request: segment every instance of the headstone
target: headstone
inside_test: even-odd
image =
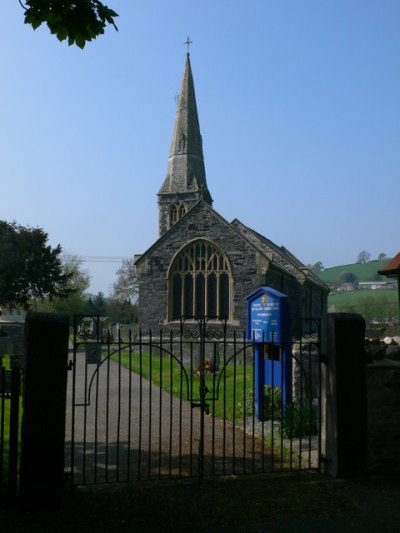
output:
[[[100,365],[101,363],[101,351],[102,345],[99,343],[91,343],[86,346],[85,351],[86,364],[93,364]]]

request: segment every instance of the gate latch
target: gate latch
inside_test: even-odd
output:
[[[206,413],[208,416],[210,412],[209,408],[209,404],[201,403],[196,403],[192,402],[191,405],[192,408],[198,407],[203,408],[205,413]]]

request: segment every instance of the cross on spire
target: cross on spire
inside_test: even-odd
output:
[[[189,55],[189,49],[191,44],[193,44],[192,40],[191,42],[189,37],[188,35],[187,39],[184,44],[187,46],[187,52]]]

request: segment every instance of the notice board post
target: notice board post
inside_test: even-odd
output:
[[[269,287],[262,287],[247,297],[248,304],[247,319],[247,336],[249,341],[254,343],[255,371],[255,407],[256,415],[261,421],[267,418],[264,407],[265,388],[271,388],[271,394],[274,395],[276,390],[280,388],[283,410],[291,398],[291,381],[290,322],[288,300],[287,296]]]

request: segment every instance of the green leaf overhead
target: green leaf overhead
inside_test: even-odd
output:
[[[42,23],[46,23],[51,33],[55,35],[61,42],[67,39],[70,46],[74,44],[83,49],[87,42],[94,40],[98,36],[103,34],[107,25],[111,25],[118,30],[114,19],[119,16],[115,11],[111,9],[98,0],[18,0],[25,10],[25,23],[31,25],[35,31]]]

